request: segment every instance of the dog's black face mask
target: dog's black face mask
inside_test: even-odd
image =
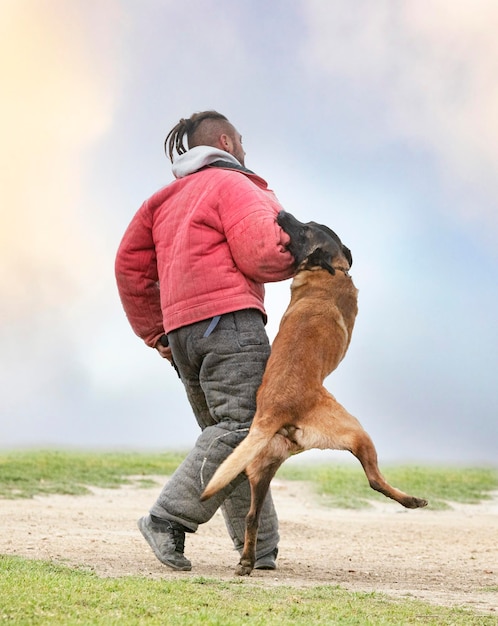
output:
[[[335,261],[345,260],[350,268],[352,264],[352,258],[351,251],[343,245],[336,233],[326,226],[314,222],[302,223],[289,213],[282,211],[277,215],[277,222],[290,238],[288,249],[294,257],[298,268],[306,258],[309,266],[331,267]]]

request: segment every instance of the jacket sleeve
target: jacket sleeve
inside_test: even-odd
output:
[[[115,273],[119,295],[128,320],[135,333],[144,340],[148,346],[154,347],[160,336],[164,333],[160,297],[156,256],[152,234],[150,215],[146,213],[145,204],[136,214],[126,231],[120,244],[115,261]]]
[[[274,282],[287,279],[293,276],[295,271],[295,264],[293,256],[286,248],[290,237],[281,229],[276,220],[278,213],[282,208],[272,191],[260,188],[243,175],[236,173],[238,180],[236,184],[232,184],[228,192],[223,195],[220,211],[229,247],[237,268],[250,279],[260,283]]]

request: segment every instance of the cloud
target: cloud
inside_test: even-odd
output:
[[[209,106],[228,114],[244,135],[250,166],[267,178],[286,208],[300,217],[331,224],[353,250],[361,310],[349,356],[330,380],[331,391],[371,429],[381,451],[439,458],[471,453],[476,460],[494,459],[495,447],[491,432],[496,407],[493,374],[496,299],[490,287],[497,275],[461,224],[477,215],[483,228],[492,233],[490,199],[496,198],[493,163],[496,146],[493,41],[481,12],[491,24],[495,11],[492,4],[474,3],[473,8],[441,2],[337,2],[276,3],[262,23],[254,10],[223,0],[217,9],[199,0],[134,3],[111,0],[4,0],[0,5],[1,154],[0,159],[0,373],[2,380],[0,439],[1,445],[186,445],[198,435],[182,385],[170,367],[132,333],[120,305],[112,273],[114,252],[132,214],[147,195],[172,178],[162,150],[162,139],[178,117]],[[289,297],[289,283],[268,285],[269,334],[273,337]],[[451,219],[444,213],[443,182],[452,208]],[[421,440],[413,443],[413,423]],[[455,441],[446,437],[449,422]]]
[[[95,191],[86,185],[93,147],[111,127],[122,77],[117,60],[124,25],[117,1],[103,0],[91,8],[82,3],[21,1],[11,0],[0,4],[0,78],[2,85],[0,128],[2,147],[0,154],[0,339],[1,353],[0,370],[4,384],[0,412],[9,418],[3,426],[17,431],[19,438],[28,434],[30,419],[35,432],[47,432],[48,424],[66,420],[67,427],[80,397],[74,391],[88,389],[88,367],[82,356],[88,349],[89,338],[88,327],[98,316],[105,318],[109,290],[106,286],[112,271],[113,250],[105,246],[105,227]],[[112,26],[112,33],[103,27],[104,23]],[[4,431],[1,440],[9,441]]]
[[[0,129],[3,144],[0,156],[0,200],[2,208],[0,219],[0,286],[3,303],[0,315],[3,321],[12,321],[55,306],[65,306],[76,298],[95,270],[98,262],[99,236],[84,215],[86,193],[84,188],[85,162],[89,148],[111,126],[116,80],[111,72],[112,58],[101,61],[98,38],[91,30],[92,22],[77,5],[58,1],[49,4],[31,1],[17,2],[3,2],[0,11],[3,30],[0,40],[0,74],[3,92],[1,104]],[[99,11],[118,14],[116,2],[106,1],[99,3]]]
[[[332,99],[338,87],[347,91],[350,102],[368,100],[372,107],[370,124],[379,128],[368,136],[378,142],[403,141],[435,160],[447,194],[446,202],[457,217],[467,223],[475,222],[482,236],[498,241],[498,215],[496,211],[498,148],[498,122],[495,114],[498,109],[498,42],[495,31],[498,15],[498,5],[491,0],[478,0],[472,3],[449,0],[406,0],[398,4],[386,1],[349,3],[338,0],[326,3],[311,0],[303,6],[309,37],[303,51],[304,62],[310,74],[327,85]]]

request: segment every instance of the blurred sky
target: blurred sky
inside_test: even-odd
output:
[[[227,115],[243,135],[247,166],[267,179],[285,208],[305,222],[311,219],[330,225],[354,252],[353,278],[360,291],[360,310],[349,354],[325,385],[364,425],[376,443],[381,461],[498,463],[498,113],[498,3],[491,0],[184,0],[0,0],[0,160],[0,373],[0,446],[5,449],[33,446],[145,449],[187,449],[199,434],[180,383],[170,366],[132,334],[120,305],[113,274],[114,256],[123,232],[143,200],[173,178],[163,150],[164,137],[178,119],[211,107]],[[268,331],[272,338],[289,298],[289,281],[267,287]]]

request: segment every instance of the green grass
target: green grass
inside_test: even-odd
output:
[[[454,502],[474,504],[491,498],[490,492],[498,489],[498,471],[493,468],[466,468],[406,466],[388,466],[381,469],[388,482],[408,493],[429,500],[429,507],[433,509],[444,509],[449,507],[448,502]],[[343,508],[358,508],[369,506],[370,501],[385,501],[385,496],[371,490],[360,464],[356,466],[335,464],[331,465],[316,465],[308,463],[298,464],[282,465],[278,475],[284,479],[310,481],[319,495],[323,496],[323,501],[333,506]]]
[[[172,452],[161,454],[69,452],[47,450],[49,451],[15,451],[0,454],[0,497],[11,498],[26,498],[41,494],[57,494],[78,495],[88,493],[88,486],[114,488],[130,482],[129,476],[140,477],[136,480],[145,486],[154,484],[147,476],[154,475],[170,475],[184,458],[185,454]]]
[[[146,477],[153,475],[170,475],[184,458],[185,453],[106,453],[50,451],[15,451],[0,453],[0,498],[28,498],[34,495],[55,493],[76,495],[88,493],[88,486],[112,488],[130,482],[130,476],[144,486],[153,482]],[[402,466],[382,467],[384,474],[390,483],[411,494],[428,499],[432,509],[448,508],[448,502],[475,503],[488,499],[491,491],[498,489],[498,471],[493,468],[463,468]],[[371,501],[385,501],[385,497],[371,490],[359,464],[353,465],[336,463],[327,465],[304,462],[284,464],[277,474],[283,479],[309,481],[326,504],[343,508],[356,508],[368,506]]]
[[[0,623],[24,625],[50,624],[73,625],[135,625],[147,624],[236,626],[240,624],[269,625],[331,624],[372,626],[416,624],[465,626],[495,624],[495,616],[478,615],[464,610],[438,607],[410,600],[395,601],[380,594],[347,592],[335,586],[293,588],[277,585],[266,589],[258,580],[240,579],[227,582],[200,578],[187,578],[179,580],[153,580],[143,577],[101,578],[89,571],[8,556],[0,556]],[[0,497],[16,498],[55,493],[64,494],[85,494],[89,486],[116,487],[131,481],[151,485],[150,475],[170,475],[186,455],[179,453],[151,454],[44,451],[0,453]],[[443,506],[446,501],[478,502],[489,497],[489,492],[498,488],[498,473],[490,468],[387,467],[384,472],[389,481],[405,490],[430,499],[433,505]],[[363,506],[375,498],[384,498],[371,490],[360,467],[337,464],[325,465],[285,464],[278,473],[281,478],[309,481],[328,502],[337,506]]]
[[[0,622],[15,625],[124,625],[181,625],[236,626],[246,624],[254,626],[326,624],[373,626],[424,624],[425,625],[484,626],[495,623],[495,617],[475,614],[469,611],[433,606],[418,601],[406,600],[398,602],[376,593],[349,593],[335,586],[322,586],[300,589],[282,586],[267,588],[245,579],[225,582],[202,578],[190,578],[183,580],[153,580],[141,577],[99,578],[92,573],[38,561],[0,556]]]

